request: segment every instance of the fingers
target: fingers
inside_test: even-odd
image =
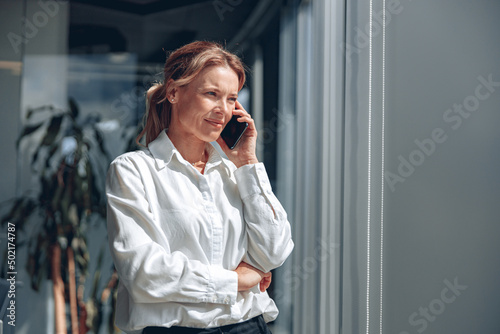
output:
[[[239,287],[238,291],[242,291],[247,290],[259,284],[259,290],[264,293],[269,287],[272,281],[272,272],[265,273],[254,267],[242,261],[235,270],[238,273]]]
[[[238,100],[236,100],[235,107],[235,109],[239,109],[244,110],[243,106],[241,104]]]
[[[243,122],[243,119],[247,119],[245,121],[249,122],[252,121],[253,123],[253,119],[252,119],[250,114],[244,110],[242,109],[236,109],[233,111],[233,115],[235,115],[239,116],[238,119],[239,122]]]
[[[244,291],[249,289],[259,284],[259,283],[263,278],[266,274],[252,266],[242,261],[235,270],[238,275],[238,291]]]
[[[261,281],[259,285],[260,291],[263,292],[267,290],[270,285],[272,280],[272,276],[271,273],[267,273],[269,274],[264,274],[269,276],[265,276]]]
[[[254,124],[254,120],[250,117],[252,116],[243,108],[243,106],[237,101],[236,100],[235,109],[233,112],[234,116],[235,115],[241,116],[238,119],[239,122],[247,122],[251,128],[255,128]]]

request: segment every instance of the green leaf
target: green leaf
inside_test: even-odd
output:
[[[45,168],[49,168],[50,167],[50,163],[52,158],[57,151],[59,147],[59,145],[57,144],[52,144],[50,147],[49,152],[48,150],[48,155],[45,160]]]
[[[32,199],[27,197],[22,197],[14,200],[14,202],[11,207],[9,211],[6,215],[1,218],[1,225],[4,226],[10,222],[16,224],[16,228],[19,230],[22,230],[26,222],[36,210],[38,206],[36,202]]]
[[[39,291],[42,281],[45,277],[47,272],[49,271],[47,267],[50,266],[50,262],[47,256],[47,251],[48,243],[46,238],[43,232],[37,235],[35,248],[29,252],[28,256],[28,260],[26,265],[26,269],[29,273],[31,284],[32,290]]]
[[[35,113],[42,112],[46,110],[48,110],[51,112],[53,112],[55,110],[54,106],[50,105],[46,105],[35,108],[28,108],[27,112],[26,119],[30,119]]]
[[[40,128],[44,123],[43,122],[38,124],[29,126],[29,125],[24,127],[22,132],[20,136],[18,138],[16,142],[16,148],[18,148],[20,142],[24,137],[28,136]]]
[[[95,138],[98,144],[100,151],[106,158],[110,159],[110,157],[104,145],[104,140],[101,134],[99,129],[97,128],[95,124],[94,123],[93,127]]]
[[[64,115],[53,116],[48,127],[45,135],[41,142],[40,146],[49,146],[53,144],[59,133],[61,128],[62,121],[64,117]]]
[[[79,109],[77,104],[74,98],[69,98],[69,101],[68,101],[70,109],[70,115],[72,118],[73,119],[77,119],[77,118],[79,114]]]

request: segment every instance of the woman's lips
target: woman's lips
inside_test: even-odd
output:
[[[217,128],[221,128],[223,124],[223,121],[216,120],[212,120],[206,119],[204,120],[206,121],[213,126]]]

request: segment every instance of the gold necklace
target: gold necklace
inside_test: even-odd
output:
[[[201,163],[205,163],[203,160],[203,159],[205,155],[205,150],[202,155],[202,156],[201,160],[200,160],[196,162],[190,163],[193,167],[194,167],[196,163],[201,162]]]

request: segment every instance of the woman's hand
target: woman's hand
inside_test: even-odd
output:
[[[248,126],[242,137],[234,149],[231,151],[227,145],[221,137],[217,138],[217,142],[227,156],[238,168],[244,165],[258,163],[258,160],[256,156],[256,145],[257,133],[254,121],[248,113],[244,109],[240,103],[236,100],[235,109],[232,114],[240,116],[238,119],[239,122],[247,122]]]
[[[244,291],[248,290],[256,285],[260,283],[260,291],[264,293],[271,284],[272,276],[271,272],[265,273],[248,264],[242,261],[235,270],[238,275],[238,291]]]

